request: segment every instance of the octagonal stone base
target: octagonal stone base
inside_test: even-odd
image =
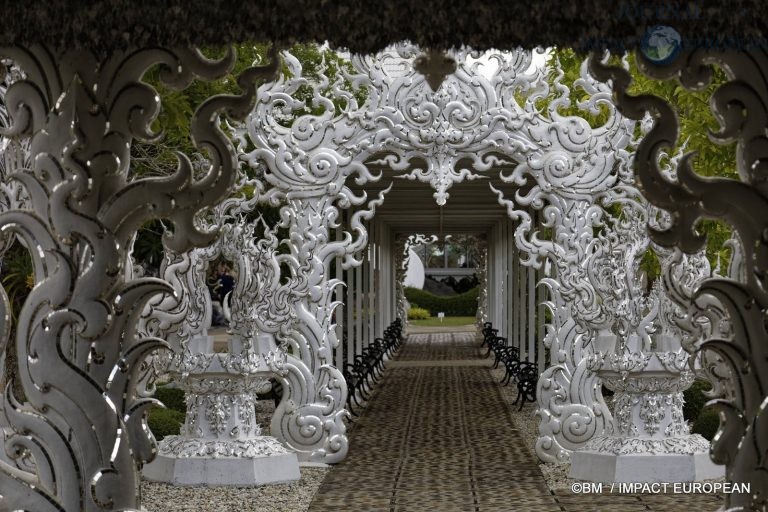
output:
[[[150,481],[169,483],[174,485],[233,486],[257,486],[295,481],[300,478],[299,464],[296,454],[287,450],[272,437],[262,436],[258,455],[232,455],[239,450],[233,450],[231,445],[237,446],[242,453],[243,442],[220,441],[197,443],[190,448],[190,443],[176,436],[170,436],[172,444],[176,438],[175,448],[184,444],[184,449],[169,450],[167,443],[161,444],[160,452],[152,462],[144,466],[142,473],[145,479]],[[263,449],[265,443],[270,447],[267,451]]]
[[[688,482],[722,478],[725,474],[725,467],[713,464],[708,451],[695,451],[691,453],[645,453],[617,454],[606,450],[600,451],[587,448],[572,453],[569,477],[573,479],[605,483],[622,482],[650,483],[655,482]]]

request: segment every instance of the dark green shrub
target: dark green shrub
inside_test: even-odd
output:
[[[177,388],[173,388],[165,386],[158,386],[155,393],[155,398],[159,400],[167,408],[185,414],[186,410],[185,395],[183,390]]]
[[[719,415],[713,408],[707,408],[702,411],[694,423],[691,432],[702,435],[706,439],[711,441],[719,427],[720,420]]]
[[[708,381],[701,379],[697,379],[684,393],[684,399],[683,414],[685,419],[690,423],[695,422],[700,415],[708,399],[704,393],[710,390],[711,386]]]
[[[418,304],[420,307],[428,310],[434,315],[440,312],[444,312],[446,316],[475,316],[477,309],[477,304],[479,289],[476,287],[462,294],[450,296],[438,296],[417,288],[405,287],[405,294],[410,304]]]
[[[474,288],[478,285],[478,278],[474,275],[470,277],[466,276],[461,278],[453,289],[459,294],[469,291]]]
[[[147,423],[150,429],[155,437],[158,441],[169,435],[178,435],[185,420],[185,414],[172,409],[166,409],[154,407],[150,410]]]

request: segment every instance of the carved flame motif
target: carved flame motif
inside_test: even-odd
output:
[[[134,138],[152,139],[158,136],[149,128],[160,110],[157,92],[140,80],[148,68],[159,64],[163,82],[182,89],[196,77],[211,79],[224,75],[233,63],[232,52],[220,61],[209,61],[198,52],[186,49],[170,50],[158,48],[112,53],[102,62],[86,51],[57,52],[39,46],[1,50],[25,75],[7,88],[4,101],[13,124],[2,133],[13,138],[30,136],[31,168],[20,170],[11,177],[21,183],[29,197],[27,209],[10,209],[0,213],[0,231],[21,237],[34,262],[35,286],[24,303],[16,325],[17,375],[26,399],[22,403],[9,386],[4,397],[6,414],[12,433],[4,445],[13,457],[32,456],[35,472],[16,472],[4,465],[0,470],[3,509],[50,510],[138,510],[138,466],[152,458],[154,445],[144,420],[146,409],[154,402],[137,392],[140,364],[148,352],[165,344],[158,338],[136,336],[138,319],[146,301],[170,288],[162,280],[147,278],[132,279],[125,262],[134,235],[141,224],[153,218],[169,218],[175,229],[165,242],[177,251],[208,243],[215,234],[197,228],[192,221],[196,212],[225,198],[233,183],[237,166],[232,145],[219,126],[220,113],[243,119],[254,101],[256,78],[268,78],[277,68],[247,70],[240,78],[246,93],[238,97],[214,97],[202,104],[190,123],[195,142],[210,155],[210,165],[202,179],[195,179],[190,159],[180,154],[177,172],[168,178],[137,178],[131,174],[130,147]],[[8,319],[8,301],[3,294],[1,319]],[[8,342],[7,322],[3,321],[1,347]]]
[[[544,70],[532,65],[532,53],[521,50],[484,56],[466,49],[449,54],[456,62],[456,68],[435,91],[413,66],[421,50],[411,45],[401,43],[373,56],[352,56],[353,73],[338,75],[332,84],[322,69],[317,80],[304,79],[300,63],[288,53],[283,53],[291,76],[261,89],[260,100],[246,129],[237,130],[240,138],[248,137],[258,149],[248,154],[248,161],[255,166],[262,158],[272,171],[264,177],[272,186],[290,186],[320,194],[327,186],[332,194],[343,190],[343,180],[357,173],[359,183],[372,179],[361,164],[389,168],[395,176],[431,184],[437,204],[446,204],[452,184],[483,177],[482,173],[504,162],[526,162],[509,179],[522,184],[526,174],[540,174],[539,186],[573,187],[576,194],[611,185],[594,167],[612,169],[629,137],[628,122],[615,114],[610,101],[610,90],[584,73],[575,85],[584,88],[590,96],[581,105],[584,110],[594,113],[606,108],[611,115],[605,124],[593,130],[584,118],[560,115],[557,108],[569,102],[569,89],[560,83],[562,72],[555,82],[558,97],[544,113],[536,103],[551,93]],[[301,116],[286,128],[285,118],[311,104],[324,107],[322,114]],[[305,103],[292,97],[301,86],[310,86],[314,97]],[[361,105],[347,85],[366,92],[367,100]],[[343,108],[337,109],[333,100],[343,101]]]
[[[328,227],[335,226],[339,208],[363,204],[366,198],[354,196],[346,181],[353,176],[357,185],[390,176],[428,183],[439,206],[447,202],[452,185],[471,179],[482,179],[495,169],[512,166],[514,171],[500,179],[522,189],[511,200],[494,188],[511,218],[519,222],[514,236],[524,264],[538,266],[547,258],[558,261],[559,311],[548,338],[559,376],[549,376],[541,407],[551,414],[542,424],[545,432],[539,456],[559,460],[603,428],[609,414],[596,386],[596,377],[580,362],[589,352],[588,339],[579,335],[582,327],[569,319],[578,313],[594,322],[596,297],[583,267],[576,263],[585,259],[593,229],[599,224],[601,208],[594,201],[633,179],[627,167],[634,123],[617,114],[611,102],[611,88],[588,75],[586,64],[574,85],[588,93],[579,106],[586,113],[607,112],[605,123],[594,127],[583,117],[562,115],[559,108],[570,104],[570,89],[562,83],[562,70],[554,77],[554,97],[545,112],[538,104],[551,94],[544,70],[532,65],[532,53],[521,50],[483,55],[466,49],[449,53],[457,68],[435,89],[414,68],[414,60],[423,52],[410,44],[398,44],[374,56],[352,56],[353,72],[340,74],[332,81],[322,68],[316,81],[305,78],[298,61],[287,52],[283,52],[290,74],[260,89],[259,101],[247,124],[235,130],[245,160],[254,168],[269,168],[263,175],[265,197],[282,206],[286,227],[291,226],[297,261],[313,261],[301,267],[314,290],[299,318],[314,318],[320,326],[305,329],[320,341],[307,347],[295,334],[293,343],[309,369],[331,364],[329,348],[336,346],[335,334],[330,331],[329,284],[317,277],[328,264],[324,257],[344,246],[345,264],[354,264],[352,245],[328,243]],[[556,230],[554,241],[539,239],[530,211],[542,210],[545,225]],[[312,106],[322,106],[322,112],[302,115],[288,124],[285,119]],[[300,87],[310,87],[312,98],[304,102],[293,98]],[[305,430],[315,437],[320,425],[313,420]],[[352,90],[365,90],[366,102],[359,103]],[[386,171],[374,178],[370,169]]]
[[[702,315],[706,315],[707,295],[719,300],[729,318],[732,337],[716,332],[698,347],[716,352],[731,371],[732,394],[714,402],[726,420],[715,437],[712,448],[713,460],[726,464],[726,480],[736,482],[751,482],[751,493],[726,495],[725,510],[761,510],[768,505],[768,409],[766,405],[768,398],[768,344],[768,240],[768,192],[764,154],[766,149],[765,122],[768,111],[768,100],[764,70],[768,67],[768,58],[761,52],[698,50],[684,52],[670,65],[656,67],[638,57],[645,72],[658,79],[678,78],[684,87],[703,87],[711,81],[713,64],[720,65],[727,73],[728,81],[713,93],[711,107],[721,129],[711,137],[721,143],[738,143],[736,166],[740,179],[706,178],[696,174],[689,154],[681,160],[676,181],[670,180],[659,166],[659,152],[677,143],[678,123],[673,108],[660,98],[652,96],[633,97],[626,93],[632,79],[626,71],[594,64],[594,73],[605,80],[611,79],[616,86],[616,101],[625,115],[639,119],[650,113],[656,122],[637,149],[636,168],[639,181],[648,200],[671,213],[670,225],[652,232],[654,240],[661,245],[678,247],[689,254],[699,250],[705,240],[694,228],[701,218],[721,218],[734,228],[741,243],[733,278],[713,278],[703,282],[693,298]]]

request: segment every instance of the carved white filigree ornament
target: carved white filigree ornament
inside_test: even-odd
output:
[[[598,195],[612,194],[618,185],[632,183],[627,165],[634,123],[620,116],[611,105],[611,88],[591,78],[585,65],[575,85],[588,93],[579,106],[586,113],[608,112],[606,123],[593,128],[586,118],[559,114],[559,107],[571,104],[561,71],[553,84],[558,95],[545,113],[537,103],[551,95],[545,71],[533,65],[531,51],[489,52],[483,64],[480,53],[465,49],[448,53],[457,67],[434,89],[413,65],[422,50],[404,43],[369,57],[352,56],[352,71],[333,74],[321,67],[316,81],[304,78],[298,60],[284,52],[290,74],[260,89],[260,101],[246,125],[235,129],[244,158],[253,168],[264,168],[265,197],[282,206],[284,225],[291,228],[297,259],[302,262],[325,246],[336,246],[300,268],[311,286],[319,285],[307,300],[306,307],[320,326],[305,329],[312,334],[307,348],[297,333],[290,338],[316,380],[318,369],[331,366],[330,349],[336,345],[335,334],[331,333],[329,283],[315,276],[329,264],[324,258],[335,251],[353,266],[349,242],[334,244],[328,241],[328,227],[336,227],[337,208],[363,204],[366,198],[355,196],[345,184],[351,176],[359,186],[376,179],[409,179],[431,184],[438,206],[447,203],[449,187],[469,179],[481,179],[492,169],[515,164],[514,171],[501,179],[522,188],[514,200],[499,199],[514,220],[520,221],[514,238],[526,265],[540,265],[546,257],[557,263],[565,312],[556,318],[579,315],[580,324],[556,326],[557,345],[552,348],[559,377],[550,376],[540,406],[548,416],[543,420],[540,456],[548,460],[567,459],[569,451],[602,430],[609,413],[599,394],[596,378],[580,362],[590,351],[585,331],[602,322],[596,296],[583,269],[574,263],[585,257],[593,228],[600,223],[600,207],[595,205]],[[557,230],[552,242],[538,238],[529,212],[541,209],[547,226]],[[296,93],[302,86],[311,90],[311,99],[298,101]],[[326,221],[322,226],[308,220],[315,218]],[[370,170],[382,171],[375,179]]]
[[[616,83],[616,102],[626,115],[638,119],[650,113],[656,121],[638,148],[636,155],[637,176],[648,200],[671,213],[670,226],[651,234],[660,245],[676,246],[688,253],[699,251],[705,239],[695,231],[695,224],[703,217],[722,219],[733,227],[741,244],[743,269],[742,280],[715,278],[707,280],[699,287],[694,299],[699,305],[699,298],[708,294],[719,300],[729,315],[733,336],[729,338],[714,334],[699,347],[718,353],[731,371],[734,394],[714,402],[724,420],[711,448],[713,460],[726,464],[726,479],[733,482],[751,482],[751,493],[726,495],[725,509],[750,510],[765,508],[768,503],[768,461],[764,455],[768,440],[768,390],[766,362],[768,331],[768,218],[768,189],[764,178],[765,122],[768,105],[765,76],[759,70],[768,66],[765,55],[754,52],[701,50],[685,50],[676,60],[665,66],[654,66],[638,55],[638,60],[644,72],[656,78],[678,77],[684,87],[703,87],[712,80],[712,65],[718,64],[726,71],[727,81],[714,92],[710,104],[721,129],[710,136],[720,143],[738,143],[736,166],[740,179],[701,177],[695,172],[692,159],[687,154],[678,169],[678,178],[675,183],[665,177],[658,164],[659,151],[675,146],[678,136],[678,125],[674,110],[663,100],[654,96],[632,97],[626,93],[632,79],[624,70],[595,65],[594,73]]]
[[[166,218],[174,224],[173,234],[166,235],[166,244],[178,251],[208,243],[214,235],[193,225],[193,214],[225,198],[233,183],[237,166],[231,144],[218,124],[221,111],[240,118],[252,107],[256,79],[270,77],[277,68],[247,70],[239,78],[245,94],[210,98],[199,107],[190,124],[196,144],[207,153],[211,166],[196,180],[189,158],[179,154],[178,170],[168,177],[141,178],[131,175],[130,148],[133,138],[154,139],[150,126],[159,112],[159,96],[140,79],[151,66],[160,65],[160,79],[173,88],[183,88],[195,77],[210,79],[224,75],[233,63],[232,52],[219,61],[210,61],[194,50],[153,48],[111,52],[103,61],[84,50],[61,52],[38,46],[4,48],[1,52],[24,72],[24,78],[10,85],[3,98],[13,124],[2,132],[12,138],[29,136],[32,167],[13,174],[29,196],[28,210],[8,210],[0,213],[0,231],[20,235],[33,260],[35,283],[18,316],[15,340],[19,366],[15,375],[25,394],[22,402],[9,385],[4,396],[6,416],[13,433],[4,443],[11,457],[30,456],[36,471],[22,476],[1,466],[2,508],[12,510],[139,510],[138,467],[152,458],[154,444],[145,422],[145,411],[154,402],[136,391],[140,364],[148,352],[165,345],[161,339],[135,336],[138,318],[146,301],[170,288],[164,281],[150,278],[126,279],[127,252],[138,227],[152,218]],[[3,306],[2,348],[8,341],[6,299]]]
[[[435,60],[434,52],[424,55],[413,45],[401,43],[372,56],[352,56],[352,72],[341,71],[332,76],[325,67],[319,70],[319,79],[311,81],[303,77],[301,65],[289,52],[283,53],[291,76],[265,88],[246,134],[258,149],[248,155],[250,161],[276,153],[267,159],[270,172],[265,177],[270,184],[296,185],[307,191],[334,194],[341,191],[345,177],[359,173],[358,184],[370,179],[363,164],[389,167],[397,177],[430,183],[437,203],[443,206],[449,197],[448,190],[454,183],[483,177],[476,172],[486,171],[500,162],[499,154],[509,153],[511,148],[534,143],[515,136],[514,130],[525,123],[529,113],[514,103],[512,92],[542,88],[537,97],[548,94],[542,70],[530,66],[533,57],[526,51],[490,55],[488,66],[496,67],[489,79],[480,72],[479,53],[466,50],[451,52],[443,57],[455,61],[455,71],[447,75],[435,90],[428,82],[428,76],[418,71],[420,59]],[[285,121],[295,112],[305,109],[310,104],[324,107],[318,115],[302,115],[289,124]],[[307,102],[294,99],[295,92],[302,86],[310,86],[314,96]],[[367,99],[361,104],[354,93],[363,90]],[[237,136],[246,137],[242,129]]]
[[[682,434],[689,434],[688,426],[682,416],[682,392],[690,386],[694,377],[687,364],[689,355],[680,348],[676,351],[647,351],[631,352],[625,348],[620,352],[612,352],[590,356],[589,367],[599,374],[604,385],[615,392],[614,429],[612,435],[601,437],[611,437],[619,439],[641,436],[656,439],[663,435],[665,439]],[[695,445],[705,447],[704,454],[709,444],[698,436]],[[665,453],[662,451],[652,451],[646,453]],[[588,444],[584,449],[590,449]]]
[[[246,215],[257,208],[257,195],[249,199],[236,195],[215,208],[208,217],[197,222],[208,222],[218,229],[218,237],[211,245],[178,255],[166,247],[166,257],[162,269],[164,277],[175,286],[175,294],[149,304],[143,315],[143,328],[168,338],[172,348],[169,353],[155,355],[153,365],[156,371],[171,377],[186,394],[186,420],[180,436],[166,436],[159,444],[159,457],[144,468],[143,475],[151,480],[186,484],[222,484],[253,485],[299,478],[296,457],[275,439],[264,434],[255,417],[256,395],[269,392],[272,384],[267,380],[284,361],[285,353],[275,345],[273,334],[265,333],[260,327],[274,328],[273,332],[288,331],[293,319],[289,305],[297,300],[296,293],[280,284],[278,240],[260,217],[251,222]],[[212,316],[212,305],[206,282],[206,269],[220,256],[231,262],[236,287],[225,299],[224,310],[229,321],[227,351],[216,353],[212,337],[206,333]],[[241,473],[230,481],[222,481],[220,475],[236,468]],[[244,178],[237,184],[240,191],[253,184]],[[271,305],[267,314],[262,314],[266,303]],[[193,470],[202,463],[205,470]],[[264,233],[257,237],[256,227]]]
[[[683,391],[691,385],[695,376],[688,366],[689,355],[680,348],[673,352],[668,349],[631,351],[625,346],[618,352],[598,353],[589,357],[589,365],[600,377],[605,386],[615,392],[614,399],[613,429],[593,438],[573,456],[570,476],[574,478],[603,481],[606,477],[605,471],[596,469],[596,465],[607,465],[616,469],[607,477],[613,481],[654,481],[659,478],[658,464],[652,456],[664,456],[664,464],[678,469],[679,474],[663,473],[665,480],[694,478],[698,480],[721,476],[721,471],[708,460],[709,442],[700,435],[690,433],[690,428],[683,416]],[[629,465],[618,460],[625,456],[633,457]]]
[[[410,305],[405,295],[405,290],[404,281],[408,270],[410,257],[409,256],[411,248],[423,244],[428,244],[433,243],[439,239],[436,235],[432,235],[414,234],[406,237],[404,236],[397,241],[402,244],[402,250],[397,251],[395,263],[397,272],[396,278],[397,286],[397,296],[398,312],[401,316],[405,325],[407,325],[408,316],[408,312]]]
[[[596,339],[597,351],[587,359],[589,368],[597,374],[605,386],[615,392],[612,429],[594,437],[573,455],[570,474],[573,478],[600,481],[646,481],[714,478],[722,473],[707,459],[709,444],[702,436],[691,433],[682,413],[683,391],[693,383],[694,373],[689,364],[690,355],[681,348],[682,331],[675,322],[676,307],[659,280],[655,281],[649,296],[644,296],[645,276],[639,271],[639,264],[650,243],[646,227],[650,209],[641,197],[623,199],[620,217],[612,219],[612,229],[600,234],[600,247],[594,254],[588,268],[605,305],[613,311],[614,334],[604,334]],[[678,470],[659,470],[656,456],[664,456],[664,466]],[[662,266],[671,261],[662,257]]]

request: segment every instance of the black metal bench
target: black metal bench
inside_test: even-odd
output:
[[[359,408],[363,406],[358,399],[358,395],[363,401],[369,400],[368,393],[373,387],[383,374],[385,363],[385,357],[391,357],[402,344],[402,331],[403,325],[401,320],[397,319],[384,330],[383,337],[374,339],[373,343],[362,349],[362,353],[355,356],[352,364],[347,364],[341,371],[347,383],[348,392],[347,407],[353,416],[358,416],[353,407],[353,403]]]
[[[536,399],[536,391],[539,374],[538,369],[536,364],[531,362],[519,362],[519,372],[517,378],[517,383],[518,395],[514,404],[520,403],[518,410],[522,409],[525,402],[534,402]]]
[[[493,352],[494,358],[493,368],[498,368],[499,364],[504,364],[505,374],[499,383],[506,386],[513,382],[517,385],[518,394],[514,404],[520,403],[519,411],[526,402],[534,402],[536,398],[536,391],[539,374],[537,365],[533,362],[521,361],[519,349],[508,344],[508,339],[498,335],[498,330],[493,328],[491,322],[485,322],[482,330],[483,338],[483,344],[488,347],[486,358]]]

